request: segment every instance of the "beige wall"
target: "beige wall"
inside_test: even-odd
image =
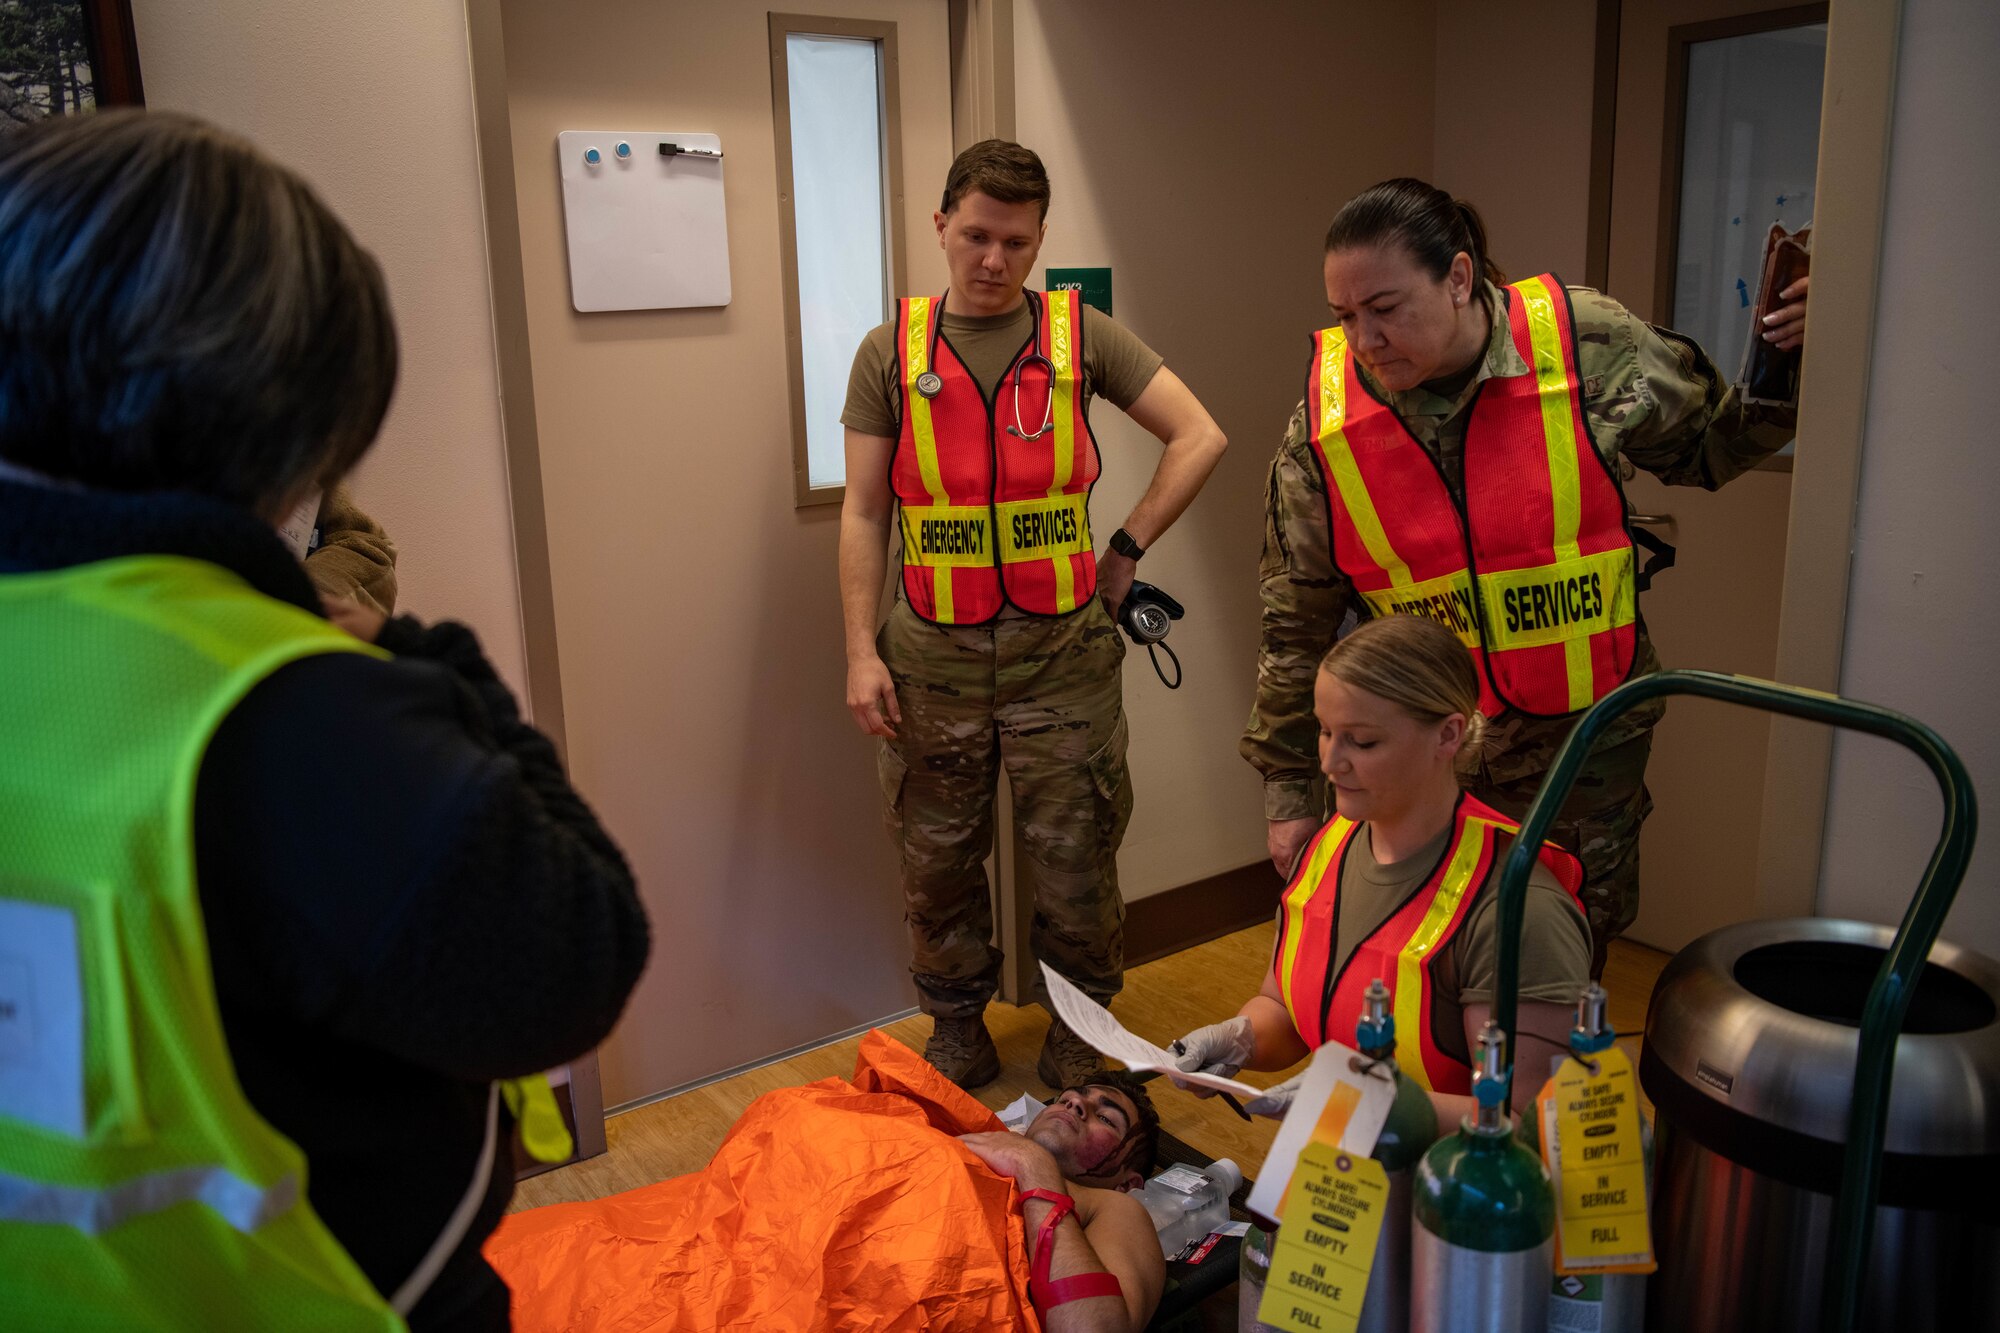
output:
[[[894,864],[881,825],[873,747],[846,714],[836,564],[837,507],[794,508],[766,9],[716,0],[665,7],[634,0],[579,4],[507,0],[502,9],[537,417],[571,768],[636,868],[656,934],[653,963],[601,1058],[606,1104],[616,1105],[899,1011],[913,1003]],[[561,129],[700,130],[723,139],[733,300],[727,308],[576,314],[570,303],[555,137]],[[928,235],[929,195],[951,160],[945,6],[928,0],[817,1],[814,12],[898,21],[907,222],[912,240]],[[935,246],[912,245],[912,280],[930,289],[944,279]]]
[[[1585,282],[1596,0],[1437,0],[1434,184],[1478,206],[1487,227],[1490,253],[1512,279],[1550,270],[1572,285]]]
[[[1142,564],[1140,576],[1167,589],[1190,609],[1172,636],[1188,676],[1181,691],[1165,690],[1142,651],[1128,656],[1126,678],[1136,810],[1119,863],[1128,900],[1261,860],[1265,839],[1258,777],[1235,753],[1254,689],[1263,485],[1277,442],[1304,383],[1308,334],[1326,322],[1319,245],[1333,213],[1350,194],[1387,175],[1428,173],[1432,154],[1429,6],[1382,9],[1262,4],[1226,11],[1198,0],[1018,0],[1016,7],[1016,137],[1043,155],[1055,190],[1044,264],[1112,266],[1116,317],[1154,347],[1205,403],[1233,443],[1199,500]],[[1093,527],[1111,531],[1141,493],[1159,454],[1154,439],[1102,403],[1091,417],[1107,463],[1093,500]],[[1384,59],[1351,58],[1329,79],[1329,52],[1383,52]]]
[[[1908,712],[1933,726],[1960,754],[1986,804],[1989,830],[2000,785],[2000,732],[1989,684],[2000,655],[2000,596],[1994,589],[1993,517],[2000,512],[2000,470],[1994,466],[1992,412],[1981,392],[1992,293],[2000,284],[2000,256],[1990,243],[1967,244],[1968,232],[1989,236],[2000,205],[2000,115],[1995,115],[1991,71],[2000,59],[2000,10],[1982,0],[1904,0],[1883,227],[1883,254],[1853,550],[1841,692]],[[1892,922],[1901,918],[1938,834],[1941,809],[1935,783],[1915,758],[1887,741],[1843,732],[1836,738],[1818,908],[1827,915]],[[1952,941],[2000,958],[2000,857],[1988,832],[1944,933]]]
[[[354,480],[358,499],[398,541],[402,607],[426,618],[454,617],[477,628],[497,669],[519,692],[525,684],[511,524],[497,398],[464,9],[456,0],[343,0],[339,4],[274,6],[254,0],[133,0],[139,52],[149,106],[198,113],[244,134],[308,178],[384,267],[401,337],[402,367],[397,394],[379,442]]]

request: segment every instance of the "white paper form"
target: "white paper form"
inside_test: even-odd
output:
[[[1040,964],[1052,1003],[1063,1022],[1096,1050],[1136,1071],[1156,1071],[1168,1074],[1181,1081],[1247,1098],[1262,1096],[1263,1089],[1239,1081],[1203,1073],[1184,1072],[1177,1067],[1173,1054],[1128,1031],[1105,1009],[1044,963]]]
[[[313,533],[316,529],[322,497],[320,492],[315,491],[297,505],[277,531],[291,550],[295,558],[302,561],[311,553]]]
[[[1256,1184],[1246,1202],[1250,1211],[1276,1219],[1302,1151],[1309,1144],[1337,1085],[1345,1083],[1359,1090],[1359,1097],[1338,1140],[1341,1150],[1359,1157],[1371,1155],[1395,1099],[1395,1084],[1386,1067],[1364,1074],[1359,1069],[1369,1063],[1355,1050],[1331,1041],[1317,1049],[1256,1178]]]

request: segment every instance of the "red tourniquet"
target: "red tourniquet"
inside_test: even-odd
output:
[[[1075,1209],[1074,1199],[1067,1195],[1047,1190],[1035,1189],[1021,1192],[1023,1200],[1036,1199],[1051,1204],[1051,1210],[1039,1229],[1031,1276],[1031,1290],[1037,1309],[1044,1313],[1057,1306],[1079,1300],[1102,1296],[1122,1296],[1122,1287],[1115,1275],[1108,1272],[1080,1274],[1052,1282],[1049,1278],[1052,1261],[1053,1241],[1057,1225]]]

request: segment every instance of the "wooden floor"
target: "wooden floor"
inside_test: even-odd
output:
[[[848,1039],[608,1119],[605,1155],[523,1181],[515,1194],[514,1210],[558,1202],[589,1200],[703,1168],[748,1102],[766,1091],[852,1073],[859,1038]],[[1258,988],[1269,963],[1274,927],[1266,923],[1130,970],[1114,1011],[1127,1028],[1162,1045],[1204,1023],[1230,1015]],[[1260,1118],[1246,1125],[1217,1100],[1200,1100],[1155,1082],[1155,1096],[1165,1130],[1215,1157],[1231,1157],[1253,1178],[1275,1133],[1277,1122]],[[1033,1073],[1048,1018],[1039,1007],[1020,1008],[995,1002],[986,1016],[1004,1063],[1001,1078],[976,1093],[980,1100],[997,1111],[1025,1091],[1045,1100],[1050,1094]],[[1619,940],[1612,945],[1604,981],[1611,997],[1611,1020],[1620,1033],[1641,1030],[1653,985],[1668,955]],[[931,1021],[920,1015],[885,1026],[886,1033],[920,1051]],[[1263,1086],[1290,1076],[1283,1071],[1270,1074],[1244,1073],[1244,1081]],[[1636,1056],[1637,1036],[1620,1041]]]

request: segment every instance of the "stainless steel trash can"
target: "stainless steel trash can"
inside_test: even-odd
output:
[[[1658,1115],[1653,1234],[1661,1267],[1650,1288],[1650,1327],[1716,1333],[1820,1333],[1825,1278],[1864,1000],[1895,932],[1888,927],[1836,920],[1800,919],[1743,924],[1716,931],[1687,947],[1662,971],[1649,1014],[1639,1077]],[[2000,1329],[2000,963],[1939,941],[1921,975],[1896,1052],[1877,1210],[1862,1297],[1861,1328],[1892,1333]]]

